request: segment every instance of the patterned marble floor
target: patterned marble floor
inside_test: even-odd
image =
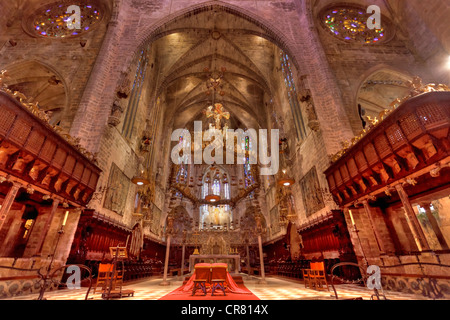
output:
[[[266,277],[267,283],[262,285],[258,283],[259,278],[243,275],[244,284],[249,289],[261,300],[335,300],[334,293],[330,285],[330,291],[316,291],[311,289],[305,288],[303,283],[300,281],[275,277]],[[182,281],[176,278],[169,278],[170,285],[166,286],[161,286],[162,279],[151,279],[127,284],[122,288],[135,290],[134,297],[125,297],[121,300],[156,300],[169,293],[182,285]],[[362,298],[369,301],[373,291],[357,285],[337,285],[336,288],[339,299],[347,299]],[[84,300],[88,288],[82,288],[78,290],[68,290],[68,289],[46,292],[44,297],[48,300]],[[385,290],[384,293],[388,300],[430,300],[422,296],[401,293]],[[31,294],[7,299],[8,300],[34,300],[39,296],[36,294]],[[101,294],[97,291],[94,295],[92,288],[87,299],[94,300],[101,300]]]

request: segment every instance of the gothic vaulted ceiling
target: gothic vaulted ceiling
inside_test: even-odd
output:
[[[174,126],[180,127],[193,120],[199,118],[200,112],[212,103],[212,95],[206,93],[208,90],[206,84],[209,75],[216,70],[219,74],[223,69],[222,86],[215,96],[215,102],[221,102],[227,111],[246,127],[258,128],[266,126],[265,122],[267,118],[266,103],[271,100],[274,84],[274,75],[275,63],[280,51],[275,44],[265,38],[265,34],[259,27],[240,17],[221,11],[205,11],[187,19],[183,19],[170,26],[163,37],[153,42],[152,48],[156,53],[155,59],[159,68],[157,91],[165,97],[166,105],[170,107],[167,116],[174,119]]]

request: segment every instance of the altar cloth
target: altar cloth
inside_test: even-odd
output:
[[[207,280],[206,284],[209,292],[211,291],[211,280],[212,268],[225,270],[223,274],[226,281],[226,292],[229,292],[237,294],[253,294],[251,291],[244,287],[239,287],[236,283],[233,278],[230,274],[227,269],[227,264],[219,263],[208,264],[206,263],[202,263],[200,264],[196,264],[194,273],[186,283],[186,284],[175,290],[170,294],[184,294],[192,292],[194,284],[194,280],[199,276],[199,278],[204,279],[206,278],[205,274],[207,274]]]

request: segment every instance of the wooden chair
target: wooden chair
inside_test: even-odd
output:
[[[213,296],[216,289],[219,289],[223,291],[224,295],[226,295],[225,289],[226,289],[227,268],[227,264],[221,263],[216,263],[211,266],[211,295]]]
[[[311,271],[310,269],[302,269],[302,273],[304,282],[305,284],[305,288],[311,288],[311,279],[310,275]]]
[[[95,288],[93,293],[95,294],[97,287],[101,285],[103,291],[106,287],[109,280],[110,282],[113,266],[112,264],[104,264],[100,263],[99,266],[97,279]]]
[[[121,289],[123,284],[124,276],[124,270],[125,269],[121,268],[117,270],[116,269],[115,277],[114,275],[113,281],[112,290],[116,290],[117,288]]]
[[[317,262],[315,263],[311,263],[312,281],[314,286],[316,290],[325,290],[325,286],[328,291],[329,291],[329,287],[327,283],[326,276],[326,274],[324,262]]]

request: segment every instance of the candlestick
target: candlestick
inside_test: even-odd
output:
[[[62,225],[63,226],[67,225],[66,224],[69,212],[70,211],[67,211],[66,210],[64,219]]]
[[[352,225],[355,226],[355,223],[351,210],[349,210],[349,214],[352,222]]]

